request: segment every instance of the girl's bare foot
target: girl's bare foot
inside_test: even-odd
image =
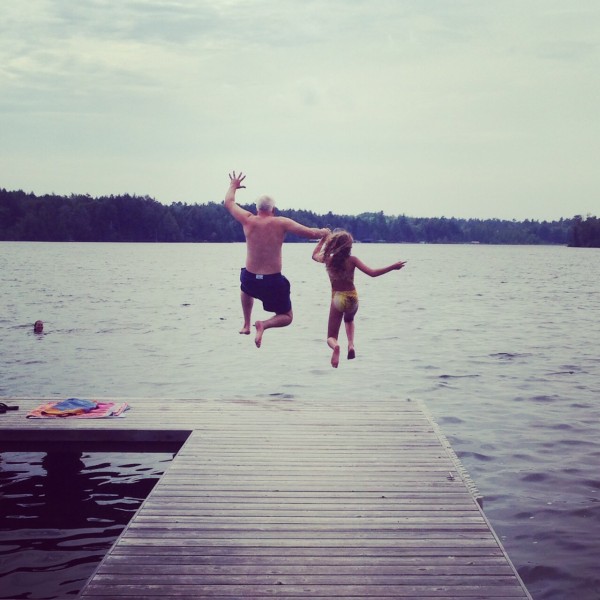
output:
[[[356,355],[355,353],[355,349],[353,347],[348,349],[348,353],[347,358],[349,360],[354,359]]]
[[[333,349],[333,351],[331,359],[331,364],[333,368],[338,368],[340,356],[340,347],[337,343]]]
[[[248,335],[250,334],[250,326],[248,325],[244,325],[242,329],[238,332],[241,334]]]
[[[262,338],[264,331],[264,326],[262,322],[260,321],[256,321],[255,324],[256,331],[255,342],[256,347],[259,348],[261,347]]]

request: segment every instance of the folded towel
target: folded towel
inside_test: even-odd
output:
[[[34,409],[27,414],[27,418],[99,418],[120,417],[124,416],[124,412],[130,408],[127,402],[120,403],[108,402],[102,402],[73,398],[62,401],[50,401]]]
[[[69,399],[57,402],[43,410],[45,414],[64,417],[80,415],[89,412],[98,407],[98,403],[92,400],[81,399],[77,398],[69,398]]]

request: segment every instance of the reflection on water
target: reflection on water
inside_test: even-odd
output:
[[[165,469],[173,455],[161,453],[124,454],[54,451],[47,453],[0,452],[0,493],[2,510],[0,514],[0,598],[59,598],[76,595]]]

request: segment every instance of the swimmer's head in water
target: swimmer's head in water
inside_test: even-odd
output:
[[[43,332],[43,328],[44,326],[43,321],[39,320],[37,320],[34,324],[34,332],[37,333],[41,333]]]

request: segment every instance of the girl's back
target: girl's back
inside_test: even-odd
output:
[[[326,258],[325,265],[331,284],[333,291],[349,291],[355,289],[354,282],[354,277],[355,265],[351,256],[339,257],[334,256]]]
[[[350,254],[352,248],[353,238],[347,231],[339,230],[322,239],[318,244],[313,253],[313,259],[324,263],[329,276],[333,291],[351,291],[355,289],[354,284],[354,272],[356,263]]]

